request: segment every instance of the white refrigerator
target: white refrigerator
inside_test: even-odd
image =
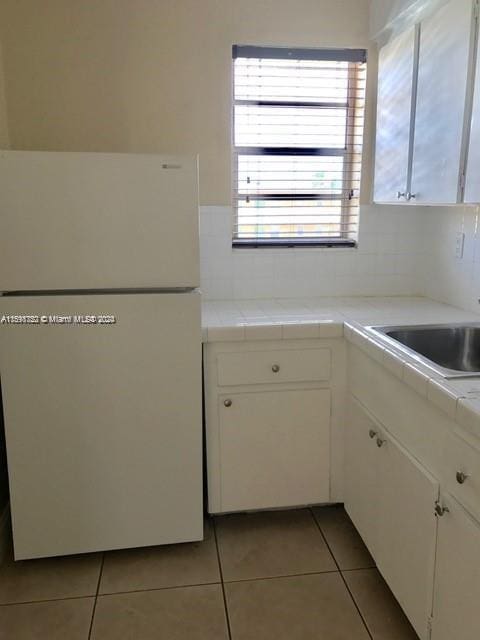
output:
[[[202,476],[201,341],[198,228],[198,175],[196,157],[167,157],[150,154],[122,154],[0,151],[0,307],[0,371],[7,449],[15,559],[21,559],[200,540],[203,536]]]

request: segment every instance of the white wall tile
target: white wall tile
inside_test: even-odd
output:
[[[246,299],[271,297],[282,298],[307,298],[315,296],[350,296],[415,295],[422,294],[425,287],[420,271],[425,268],[426,260],[422,252],[425,246],[425,218],[419,207],[382,206],[373,205],[361,207],[359,242],[358,249],[311,248],[299,249],[231,249],[231,235],[233,215],[231,207],[207,206],[200,208],[201,280],[204,297],[208,299]],[[470,251],[475,256],[475,244]],[[480,251],[479,247],[479,275],[480,279]]]
[[[424,292],[428,297],[475,312],[480,312],[480,306],[478,301],[480,297],[480,240],[479,217],[480,208],[472,206],[458,206],[456,207],[441,207],[429,208],[426,218],[425,235],[426,243],[423,258],[423,270],[425,274],[425,285]],[[458,233],[465,233],[464,253],[462,259],[455,256],[456,237]]]

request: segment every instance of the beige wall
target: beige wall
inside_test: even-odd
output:
[[[7,468],[4,431],[2,402],[0,392],[0,518],[8,501],[8,489]],[[9,140],[4,86],[4,80],[2,58],[2,49],[0,43],[0,149],[8,148],[9,144]]]
[[[3,60],[1,42],[0,45],[0,149],[8,148],[9,144],[9,138],[8,129],[6,108],[5,91],[4,81]]]
[[[368,43],[368,0],[41,0],[2,0],[0,11],[0,37],[3,43],[11,147],[26,149],[187,152],[199,152],[201,164],[201,200],[203,204],[226,204],[230,202],[230,147],[231,47],[232,43],[301,46],[367,47]],[[371,156],[367,145],[367,163]]]

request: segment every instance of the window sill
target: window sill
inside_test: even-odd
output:
[[[335,239],[316,239],[302,240],[298,239],[282,240],[273,240],[275,239],[261,240],[248,239],[242,240],[236,239],[232,241],[232,248],[236,249],[267,248],[298,248],[302,247],[307,248],[356,248],[357,242],[353,240]]]

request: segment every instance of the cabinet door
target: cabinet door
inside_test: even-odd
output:
[[[478,640],[480,631],[480,526],[452,497],[447,496],[445,502],[449,509],[439,520],[433,620],[433,640]]]
[[[428,630],[428,621],[432,607],[436,535],[437,522],[434,513],[434,506],[439,494],[439,483],[402,448],[390,438],[385,439],[379,451],[378,476],[379,491],[378,498],[378,533],[376,555],[377,565],[416,631],[421,639],[427,638]]]
[[[451,0],[421,24],[417,101],[413,158],[412,189],[416,203],[457,203],[459,196],[459,181],[463,144],[463,134],[470,53],[473,37],[473,15],[472,0]]]
[[[330,390],[306,390],[231,394],[219,397],[221,480],[221,499],[222,511],[237,511],[302,505],[329,502],[330,452]]]
[[[480,99],[480,46],[477,50],[476,69],[475,74],[472,116],[467,165],[466,170],[464,202],[469,203],[480,203]]]
[[[350,396],[345,433],[345,453],[344,484],[345,508],[371,553],[375,556],[378,509],[377,500],[377,475],[378,453],[376,443],[376,439],[379,429],[362,407],[354,398]]]
[[[381,48],[379,56],[376,144],[374,201],[379,202],[399,201],[398,194],[410,191],[411,145],[413,141],[412,120],[412,102],[416,81],[416,58],[418,42],[418,28],[412,27]]]

